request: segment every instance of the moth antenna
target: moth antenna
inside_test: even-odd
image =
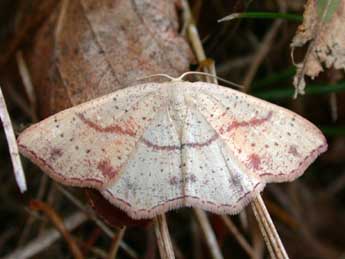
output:
[[[142,77],[141,77],[135,80],[141,80],[150,78],[155,77],[159,77],[157,76],[164,77],[173,81],[175,81],[177,78],[172,77],[166,74],[152,74],[154,75],[150,75]]]
[[[207,76],[218,79],[220,81],[224,82],[228,84],[236,87],[240,89],[244,89],[244,86],[227,80],[213,74],[205,72],[197,71],[189,71],[184,73],[179,77],[174,79],[176,80],[173,81],[182,81],[183,78],[188,75],[193,74]]]
[[[166,74],[155,74],[147,76],[142,77],[137,79],[137,80],[141,80],[160,76],[160,77],[164,77],[171,80],[172,81],[183,81],[182,79],[186,76],[192,74],[207,76],[218,79],[220,81],[224,82],[228,84],[236,87],[240,89],[244,89],[244,86],[227,80],[215,75],[211,74],[211,73],[196,71],[189,71],[182,74],[182,75],[176,78],[174,77],[172,77]]]

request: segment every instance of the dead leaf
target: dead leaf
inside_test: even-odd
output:
[[[114,91],[134,83],[138,78],[157,73],[165,73],[175,76],[189,69],[189,64],[192,58],[192,54],[185,39],[178,32],[178,21],[174,1],[167,1],[159,0],[151,1],[103,0],[99,1],[91,0],[80,0],[76,1],[63,1],[50,18],[40,29],[35,38],[32,47],[27,53],[28,62],[36,90],[40,115],[44,117],[66,108]]]
[[[296,89],[295,96],[298,94],[304,94],[305,82],[304,76],[307,75],[313,79],[321,73],[324,67],[328,68],[333,67],[337,69],[345,69],[345,0],[308,0],[305,8],[303,24],[299,26],[290,46],[292,47],[292,54],[295,47],[300,47],[304,45],[308,42],[310,43],[303,62],[296,64],[297,68],[297,72],[294,78],[294,85]]]
[[[15,1],[13,9],[15,10],[16,15],[12,15],[8,22],[0,21],[4,23],[1,27],[5,27],[2,30],[6,31],[6,36],[4,40],[0,42],[0,51],[2,54],[0,57],[0,70],[4,70],[15,53],[19,48],[23,46],[30,40],[30,36],[35,32],[37,28],[51,13],[55,9],[58,4],[58,1],[50,0],[32,0],[30,1]]]

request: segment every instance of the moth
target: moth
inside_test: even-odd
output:
[[[291,181],[303,174],[306,169],[327,147],[326,139],[318,128],[302,117],[286,109],[232,89],[205,82],[190,82],[174,80],[166,83],[146,83],[126,88],[60,112],[26,129],[18,138],[19,149],[22,153],[58,182],[74,186],[95,188],[113,205],[123,210],[133,219],[151,218],[166,211],[184,206],[198,207],[216,213],[234,214],[238,212],[261,192],[267,183]]]

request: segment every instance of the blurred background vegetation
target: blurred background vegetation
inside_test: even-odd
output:
[[[285,107],[298,113],[320,127],[329,141],[329,150],[318,159],[299,180],[289,183],[268,185],[264,192],[264,199],[284,244],[291,258],[345,258],[345,116],[345,83],[343,70],[327,69],[314,80],[307,79],[306,94],[293,100],[294,88],[291,82],[296,71],[291,59],[291,51],[290,44],[298,25],[302,22],[305,1],[300,0],[282,1],[265,0],[261,1],[219,0],[206,1],[192,0],[190,4],[207,56],[215,62],[218,75],[234,82],[248,84],[247,92],[253,95]],[[14,180],[4,132],[0,130],[0,259],[34,242],[38,242],[37,238],[54,228],[46,216],[32,210],[28,207],[30,199],[39,199],[46,202],[64,219],[80,210],[50,179],[43,177],[39,169],[23,158],[29,189],[23,196],[19,193]],[[16,133],[18,133],[32,122],[31,112],[24,92],[23,81],[18,70],[16,54],[20,49],[28,48],[37,30],[46,21],[49,12],[60,4],[36,1],[22,9],[24,0],[0,0],[0,81]],[[210,258],[210,254],[190,209],[182,209],[167,214],[168,222],[176,253],[176,258]],[[106,258],[112,240],[91,219],[82,223],[72,232],[83,252],[86,258]],[[124,241],[141,258],[158,258],[154,235],[150,225],[142,227],[132,227],[126,232]],[[224,258],[249,258],[219,216],[208,214]],[[256,258],[267,258],[267,252],[249,208],[246,215],[231,217],[242,234],[254,248]],[[32,258],[72,258],[65,242],[61,237],[40,251]],[[242,17],[218,24],[218,19],[235,12],[248,13]],[[301,61],[307,51],[306,47],[295,50],[295,59]],[[81,200],[86,208],[83,194],[74,188],[67,189]],[[130,258],[129,253],[120,248],[118,258]],[[23,17],[26,22],[18,29],[17,24]],[[193,61],[189,69],[194,69],[198,66]]]

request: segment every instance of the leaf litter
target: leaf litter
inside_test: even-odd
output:
[[[295,88],[295,98],[299,94],[304,94],[306,85],[305,78],[305,74],[313,79],[319,75],[325,68],[345,69],[345,1],[341,0],[308,0],[308,1],[305,7],[303,23],[299,26],[295,35],[290,45],[292,49],[292,55],[296,47],[301,47],[309,42],[308,49],[302,62],[295,64],[297,67],[297,71],[293,81]]]

